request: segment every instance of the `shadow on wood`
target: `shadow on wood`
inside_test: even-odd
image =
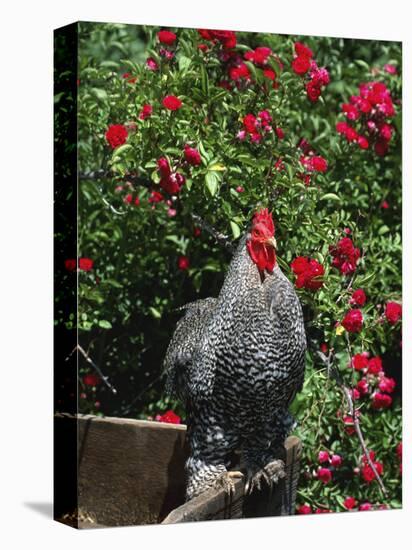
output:
[[[286,464],[286,476],[271,492],[267,489],[253,493],[248,498],[244,497],[244,480],[235,481],[235,490],[231,498],[222,490],[210,490],[184,504],[185,484],[184,464],[188,454],[188,449],[185,443],[186,426],[128,419],[58,414],[55,418],[56,431],[63,433],[72,433],[75,425],[78,436],[78,492],[77,507],[70,503],[64,514],[59,507],[58,520],[80,528],[161,523],[165,524],[216,519],[286,515],[294,513],[301,444],[297,437],[288,437],[282,457]]]

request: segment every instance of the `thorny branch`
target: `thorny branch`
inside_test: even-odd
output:
[[[198,226],[206,231],[215,238],[217,242],[233,252],[234,248],[228,236],[223,234],[219,232],[207,222],[198,215],[192,213],[191,215],[193,220]]]
[[[65,360],[67,361],[76,350],[78,350],[83,356],[88,363],[92,365],[92,366],[96,371],[99,375],[107,387],[111,390],[113,394],[117,394],[117,391],[112,384],[108,381],[108,377],[104,375],[100,368],[99,367],[89,356],[80,345],[77,345]]]
[[[375,476],[381,491],[384,496],[387,497],[388,492],[372,460],[363,435],[353,402],[349,388],[345,385],[339,372],[336,367],[333,366],[333,355],[331,351],[328,356],[319,351],[318,350],[317,354],[327,368],[328,375],[335,380],[343,393],[349,409],[349,413],[353,420],[355,430],[361,446],[364,455]]]

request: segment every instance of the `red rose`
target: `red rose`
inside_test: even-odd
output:
[[[366,353],[362,353],[360,354],[355,354],[352,358],[352,365],[354,369],[360,371],[367,367],[369,359],[368,358],[368,354]]]
[[[322,463],[329,462],[329,453],[326,451],[320,451],[318,455],[318,462],[322,464]]]
[[[172,410],[168,410],[167,412],[162,415],[156,415],[155,420],[160,422],[176,424],[180,424],[181,422],[181,418]]]
[[[259,65],[263,65],[267,64],[268,59],[272,52],[271,48],[265,47],[257,47],[254,52],[253,60],[254,62],[255,63]]]
[[[242,193],[244,192],[244,188],[241,186],[237,186],[236,188],[236,192],[238,193]]]
[[[352,141],[357,141],[358,138],[358,134],[355,129],[349,126],[348,125],[345,132],[345,136],[347,140],[347,141],[351,142]]]
[[[193,232],[194,237],[198,237],[200,236],[202,231],[201,232],[201,228],[197,227],[194,227]]]
[[[128,194],[124,197],[123,201],[127,204],[130,204],[131,203],[133,198],[132,194]]]
[[[330,246],[329,250],[333,258],[332,265],[340,270],[342,274],[346,275],[354,272],[356,268],[357,263],[360,257],[360,250],[354,247],[353,243],[349,237],[345,237],[338,242],[336,246]]]
[[[302,43],[298,42],[297,41],[294,45],[294,49],[297,56],[304,56],[308,58],[312,58],[313,57],[313,53],[311,49]]]
[[[264,76],[270,80],[273,81],[276,79],[276,72],[271,69],[265,69],[263,72]]]
[[[345,134],[347,129],[348,129],[348,126],[346,122],[338,122],[336,125],[336,129],[338,133],[343,134]]]
[[[178,268],[181,270],[188,270],[190,266],[190,262],[188,257],[183,255],[178,258]]]
[[[200,165],[201,163],[201,157],[199,152],[197,149],[189,147],[187,144],[184,149],[184,153],[185,159],[188,163],[194,166]]]
[[[373,505],[371,503],[367,502],[362,504],[361,504],[358,509],[360,511],[369,511],[373,510]]]
[[[357,142],[360,148],[362,149],[366,149],[369,147],[369,143],[367,139],[363,136],[358,136]]]
[[[79,266],[80,270],[85,271],[89,271],[93,269],[94,262],[92,259],[88,258],[80,258],[79,261]]]
[[[154,71],[158,70],[159,67],[157,63],[154,59],[150,57],[146,61],[146,66],[148,70]]]
[[[276,127],[275,132],[277,136],[280,140],[284,138],[285,135],[283,129],[279,127]]]
[[[328,346],[324,341],[320,346],[320,351],[325,354],[328,352]]]
[[[385,316],[387,320],[390,324],[396,324],[402,317],[402,305],[396,302],[388,302],[385,307]]]
[[[354,291],[349,301],[350,305],[357,305],[361,307],[365,305],[366,301],[366,296],[365,292],[361,289],[356,289],[358,290]]]
[[[360,114],[356,107],[350,104],[343,104],[342,106],[342,110],[345,114],[348,119],[353,121],[358,119],[360,115]]]
[[[121,124],[117,124],[113,125],[110,125],[107,130],[105,134],[106,139],[110,146],[114,149],[119,146],[123,145],[127,141],[128,134],[127,130],[125,126]]]
[[[306,504],[303,504],[296,509],[297,513],[297,514],[304,515],[311,514],[312,512],[312,510],[310,506]]]
[[[319,468],[317,474],[318,479],[324,483],[325,484],[327,484],[332,478],[332,471],[327,468]]]
[[[342,458],[340,455],[334,454],[333,454],[331,458],[331,464],[333,467],[338,468],[341,466],[342,462]]]
[[[343,255],[348,256],[352,255],[354,248],[354,246],[352,240],[348,237],[344,237],[339,241],[337,246],[338,248],[338,252]]]
[[[145,120],[145,119],[150,117],[151,116],[153,111],[153,107],[149,104],[145,104],[142,109],[139,115],[139,119],[141,120]]]
[[[248,66],[244,63],[243,62],[235,66],[230,67],[229,70],[229,76],[231,79],[236,81],[242,79],[250,79],[250,72]]]
[[[360,395],[364,396],[368,394],[369,392],[369,385],[366,379],[364,378],[362,378],[357,384],[356,388],[357,388],[360,394]]]
[[[203,39],[208,40],[212,40],[213,38],[212,34],[210,33],[214,32],[206,29],[198,29],[198,32]]]
[[[243,124],[245,129],[248,133],[252,134],[256,133],[256,127],[257,121],[256,117],[252,114],[247,114],[243,119]]]
[[[231,49],[235,47],[237,42],[236,35],[234,31],[220,30],[213,30],[215,31],[210,31],[213,37],[220,41],[224,49]]]
[[[298,275],[302,273],[307,269],[308,263],[308,258],[306,257],[299,256],[293,260],[291,264],[291,268],[294,273]]]
[[[391,406],[392,402],[392,398],[390,395],[381,393],[377,392],[373,394],[372,399],[372,407],[377,410],[389,408]]]
[[[156,191],[152,191],[148,200],[149,203],[158,203],[163,201],[164,199],[163,195],[160,193]]]
[[[77,262],[76,259],[66,259],[64,263],[65,267],[66,270],[71,271],[75,271],[77,266]]]
[[[296,284],[297,288],[305,288],[309,290],[317,290],[323,286],[324,267],[316,260],[305,257],[297,257],[291,264],[292,271],[297,275]]]
[[[382,361],[380,357],[376,356],[377,357],[372,357],[368,362],[368,374],[375,375],[376,375],[383,371]]]
[[[349,510],[353,509],[357,504],[357,502],[355,498],[353,497],[347,497],[344,502],[344,504],[343,504],[346,509]]]
[[[319,156],[313,156],[311,160],[313,169],[314,170],[318,172],[324,172],[326,171],[328,166],[326,161],[323,157]]]
[[[307,96],[309,100],[315,103],[319,98],[321,94],[321,89],[319,85],[316,81],[312,80],[306,84],[306,88]]]
[[[386,141],[390,141],[392,136],[392,128],[390,125],[386,124],[382,124],[379,129],[380,136]]]
[[[309,70],[311,63],[310,58],[306,56],[302,55],[297,57],[292,61],[292,68],[295,73],[299,75],[303,75]]]
[[[363,324],[363,318],[362,313],[359,309],[355,309],[346,313],[345,317],[342,321],[342,324],[347,331],[353,333],[360,332]]]
[[[171,169],[168,161],[166,157],[161,157],[157,162],[158,169],[160,173],[161,177],[168,177],[171,173]]]
[[[385,156],[388,150],[388,143],[386,140],[380,139],[375,143],[375,148],[374,146],[375,151],[378,156]]]
[[[160,43],[168,45],[172,45],[175,42],[176,38],[176,34],[170,31],[164,30],[162,30],[157,33],[157,35]]]
[[[174,111],[175,111],[181,108],[182,104],[181,100],[177,97],[173,95],[169,95],[164,98],[162,102],[163,106],[169,110]]]
[[[379,388],[382,392],[391,393],[393,392],[396,386],[396,381],[392,378],[385,377],[381,378],[378,386]]]
[[[84,376],[83,377],[83,383],[87,386],[94,386],[98,385],[101,381],[100,377],[99,377],[95,374],[88,374]]]
[[[258,113],[258,119],[264,128],[265,127],[269,126],[272,121],[272,117],[268,111],[267,110],[263,110]]]
[[[181,174],[176,172],[161,178],[160,185],[165,191],[171,195],[178,194],[185,182],[185,177]]]
[[[370,483],[375,479],[375,475],[369,463],[365,463],[367,464],[364,464],[361,470],[361,474],[364,481],[369,484]],[[382,475],[383,471],[383,467],[382,463],[373,461],[373,459],[371,455],[371,459],[378,474]]]
[[[392,75],[397,74],[397,70],[396,66],[395,66],[391,64],[385,64],[384,67],[384,69],[387,73]]]

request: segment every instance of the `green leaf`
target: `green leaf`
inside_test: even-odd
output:
[[[236,239],[240,236],[241,232],[240,228],[236,222],[232,221],[230,221],[230,225],[232,230],[233,238]]]
[[[178,62],[179,70],[183,72],[183,73],[187,71],[187,70],[191,64],[191,62],[192,62],[190,58],[183,55],[181,55],[180,57],[179,55]]]
[[[161,312],[159,310],[152,306],[151,307],[150,305],[149,310],[152,316],[156,319],[160,319],[162,316]]]
[[[109,321],[105,320],[99,320],[98,325],[100,328],[107,329],[111,329],[112,327],[111,323]]]
[[[208,76],[207,71],[204,65],[202,63],[201,68],[201,86],[203,94],[207,97],[209,96],[209,80]]]
[[[206,186],[211,196],[214,197],[218,190],[219,184],[219,179],[216,173],[214,172],[208,172],[205,177],[205,180]]]
[[[208,167],[208,170],[213,171],[225,171],[226,169],[226,167],[220,163],[216,163]]]
[[[321,199],[319,200],[324,200],[341,201],[341,198],[337,195],[333,193],[328,193],[319,198]]]
[[[91,88],[90,92],[100,101],[106,101],[108,97],[106,90],[98,88]]]
[[[117,157],[121,157],[125,154],[124,153],[132,149],[132,145],[128,144],[123,144],[115,149],[113,152],[113,158]]]

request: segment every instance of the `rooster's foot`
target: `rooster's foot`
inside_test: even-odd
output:
[[[250,494],[254,489],[260,490],[262,486],[262,481],[264,481],[270,488],[282,478],[285,477],[285,463],[281,460],[273,460],[261,469],[257,471],[252,471],[248,473],[245,489],[246,494]]]
[[[231,496],[234,494],[235,488],[235,481],[233,480],[244,478],[243,473],[239,471],[228,471],[220,475],[216,480],[213,487],[220,490],[222,487],[227,495]]]

